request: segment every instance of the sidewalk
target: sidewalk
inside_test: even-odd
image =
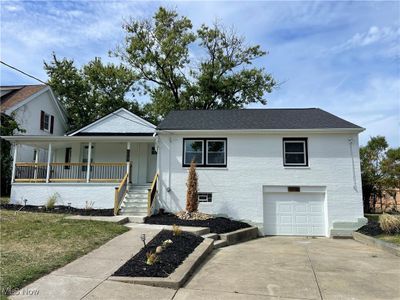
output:
[[[146,242],[150,241],[160,230],[155,228],[144,228],[132,226],[131,230],[113,239],[97,249],[59,269],[41,278],[20,290],[16,295],[10,296],[10,299],[56,299],[60,300],[65,299],[126,299],[134,297],[136,299],[170,299],[175,295],[175,290],[106,281],[107,278],[111,275],[131,257],[137,253],[142,247],[141,234],[146,234]]]

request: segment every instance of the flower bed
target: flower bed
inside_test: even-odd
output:
[[[217,217],[205,220],[184,220],[179,218],[175,215],[170,213],[162,213],[145,218],[144,223],[148,224],[169,225],[189,226],[202,227],[209,227],[211,233],[217,233],[217,234],[230,232],[235,231],[239,229],[251,227],[249,224],[242,222],[233,220],[226,218],[221,217]]]
[[[43,205],[44,206],[26,205],[27,206],[16,204],[2,204],[0,207],[2,209],[9,210],[13,210],[17,211],[17,210],[33,212],[51,213],[70,214],[75,215],[98,216],[113,216],[114,214],[113,209],[93,209],[77,208],[61,205],[57,205],[51,208],[47,208]]]
[[[113,276],[145,277],[167,277],[174,272],[174,271],[194,250],[204,239],[203,238],[190,233],[182,232],[178,235],[174,235],[172,231],[162,230],[143,248],[133,257],[129,260],[114,273]],[[157,254],[157,259],[151,265],[147,264],[148,256],[149,253],[155,253],[157,247],[163,244],[166,240],[171,240],[161,253]]]

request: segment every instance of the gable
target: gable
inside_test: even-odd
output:
[[[141,118],[129,111],[123,108],[118,110],[88,125],[70,134],[70,136],[79,135],[152,135],[155,131],[155,126],[152,124]]]

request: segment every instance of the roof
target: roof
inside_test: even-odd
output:
[[[267,130],[325,129],[353,129],[362,130],[363,128],[318,108],[298,108],[294,109],[245,109],[223,110],[191,110],[171,111],[159,125],[156,129],[163,130],[258,130],[262,129]]]
[[[23,101],[40,91],[46,88],[47,86],[43,84],[39,85],[32,85],[10,86],[0,86],[1,91],[10,91],[4,94],[1,98],[1,112],[3,112]]]

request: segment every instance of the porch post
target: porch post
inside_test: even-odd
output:
[[[52,151],[52,145],[53,144],[49,143],[48,150],[48,155],[47,166],[46,179],[46,183],[49,183],[50,175],[50,167]]]
[[[39,149],[37,148],[35,148],[35,168],[34,175],[34,179],[37,179],[38,164],[39,156]]]
[[[130,160],[130,153],[131,143],[129,142],[127,142],[126,158],[127,168],[126,172],[128,175],[128,182],[131,183],[132,183],[131,178],[131,172],[130,167],[131,169]]]
[[[18,149],[17,151],[18,147],[18,144],[14,143],[14,148],[13,159],[12,170],[12,174],[11,181],[12,183],[15,182],[15,178],[16,164]]]
[[[86,182],[89,183],[90,181],[90,171],[91,173],[90,166],[91,162],[92,148],[92,142],[89,142],[88,149],[88,156],[87,167]]]

